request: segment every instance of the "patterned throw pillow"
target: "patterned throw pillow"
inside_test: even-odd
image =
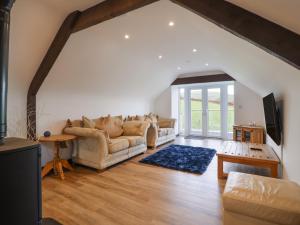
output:
[[[69,118],[66,123],[66,127],[70,128],[75,127],[83,127],[82,120],[75,120],[71,121]]]
[[[145,116],[136,115],[135,120],[140,121],[145,121]]]
[[[145,132],[146,128],[148,125],[149,124],[145,122],[135,121],[127,121],[129,122],[125,122],[123,126],[124,134],[124,136],[143,136]]]
[[[85,128],[90,128],[94,129],[96,127],[96,123],[92,120],[84,116],[82,116],[83,126]]]
[[[111,144],[112,143],[109,135],[107,131],[101,130],[99,131],[103,132],[104,135],[106,139],[108,144]],[[97,128],[96,127],[96,129],[97,129]]]
[[[149,115],[145,115],[145,121],[153,123],[157,123],[158,119],[158,116],[152,113],[147,114]]]
[[[112,117],[109,115],[106,117],[100,117],[96,122],[96,128],[102,130],[107,131],[109,135],[111,138],[115,138],[120,136],[123,134],[123,130],[122,125],[123,127],[123,121],[122,116],[116,116]]]

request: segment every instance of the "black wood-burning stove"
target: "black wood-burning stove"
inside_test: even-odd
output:
[[[0,146],[0,215],[0,224],[7,225],[37,225],[41,224],[41,216],[42,218],[41,209],[41,182],[40,147],[38,143],[32,142],[27,140],[16,138],[6,138],[3,145]]]
[[[40,158],[41,156],[40,147],[38,143],[23,139],[17,138],[5,138],[7,133],[7,104],[8,70],[9,37],[10,23],[10,11],[15,0],[0,0],[0,86],[1,90],[0,95],[0,224],[7,225],[38,225],[42,223],[41,202],[41,171]]]

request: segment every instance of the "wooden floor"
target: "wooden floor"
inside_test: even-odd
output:
[[[222,225],[222,209],[221,194],[225,185],[225,180],[217,180],[217,162],[215,156],[206,173],[202,175],[198,175],[152,166],[139,163],[139,160],[155,152],[149,149],[146,154],[138,156],[132,159],[117,165],[100,174],[90,169],[82,167],[76,167],[75,172],[65,172],[66,179],[62,181],[52,175],[43,179],[43,216],[53,218],[65,225],[184,225]],[[222,140],[205,139],[207,140],[186,140],[178,137],[174,143],[196,146],[208,147],[219,150],[222,143]]]

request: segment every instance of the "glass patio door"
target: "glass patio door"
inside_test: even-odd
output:
[[[202,89],[194,89],[190,90],[190,134],[193,135],[198,135],[203,136],[203,91]]]
[[[221,88],[208,88],[207,91],[207,99],[206,103],[207,105],[206,109],[207,111],[206,115],[207,125],[207,129],[206,136],[213,137],[221,137],[221,122],[222,124],[221,117]]]
[[[189,124],[190,130],[189,134],[192,135],[202,136],[209,137],[221,137],[222,129],[221,104],[221,88],[217,87],[211,88],[203,87],[205,88],[190,89],[189,106],[190,104],[190,117]]]

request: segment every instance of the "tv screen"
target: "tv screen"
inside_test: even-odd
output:
[[[273,140],[277,145],[280,145],[281,143],[281,136],[280,123],[279,114],[277,109],[275,100],[273,92],[267,96],[263,98],[263,102],[264,108],[265,118],[267,133]]]

